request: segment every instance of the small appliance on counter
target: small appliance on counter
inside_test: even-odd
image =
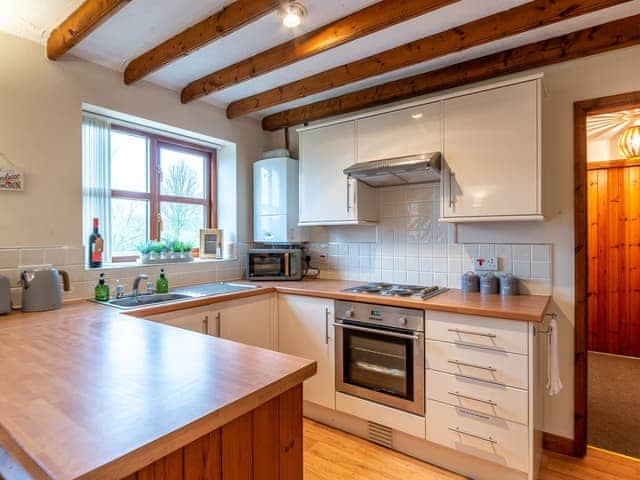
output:
[[[246,271],[248,280],[301,280],[304,274],[303,265],[304,252],[302,248],[254,248],[248,250]]]
[[[51,310],[60,308],[62,304],[62,288],[66,291],[70,291],[69,277],[66,271],[59,271],[54,268],[47,268],[27,270],[22,271],[21,276],[22,285],[23,289],[22,294],[22,310],[26,312],[35,312]]]
[[[11,300],[11,294],[10,283],[8,278],[0,275],[0,314],[7,314],[11,312],[12,305]]]

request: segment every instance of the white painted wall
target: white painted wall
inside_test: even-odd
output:
[[[628,48],[510,76],[515,77],[541,71],[545,74],[543,104],[543,206],[547,221],[540,223],[518,223],[463,225],[458,228],[458,243],[488,243],[535,244],[548,243],[553,245],[553,296],[551,309],[559,314],[562,376],[565,387],[558,397],[546,398],[545,407],[545,430],[566,437],[573,437],[573,393],[574,277],[573,244],[574,240],[573,221],[573,105],[575,101],[640,90],[640,46]],[[269,147],[280,147],[284,139],[281,131],[268,136]],[[291,128],[290,142],[293,155],[297,156],[297,136]],[[320,237],[317,241],[327,241]]]
[[[203,102],[181,105],[177,93],[145,82],[125,87],[120,73],[67,56],[55,63],[45,59],[44,46],[0,32],[0,57],[2,61],[0,81],[0,151],[26,171],[26,189],[24,193],[0,192],[0,247],[63,245],[72,246],[82,245],[81,172],[81,106],[83,102],[130,114],[236,143],[238,163],[237,181],[238,189],[238,241],[245,241],[251,238],[251,163],[260,157],[264,137],[258,122],[253,119],[227,120],[224,111]]]

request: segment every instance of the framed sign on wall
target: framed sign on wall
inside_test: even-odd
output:
[[[6,155],[0,152],[0,191],[24,191],[24,173],[18,169],[16,165],[11,162]]]
[[[200,258],[222,258],[222,243],[223,231],[218,229],[200,229],[200,249],[199,254]]]

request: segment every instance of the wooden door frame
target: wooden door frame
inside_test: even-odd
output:
[[[575,287],[574,306],[574,343],[575,349],[574,372],[574,436],[572,450],[572,455],[581,457],[586,454],[587,438],[587,369],[588,325],[587,294],[588,296],[587,202],[587,117],[594,114],[609,113],[621,110],[640,107],[640,91],[580,101],[574,103],[574,238],[575,269],[574,282]]]

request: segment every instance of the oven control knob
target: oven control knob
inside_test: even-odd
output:
[[[407,317],[405,316],[403,316],[399,318],[399,321],[401,325],[407,325]]]

